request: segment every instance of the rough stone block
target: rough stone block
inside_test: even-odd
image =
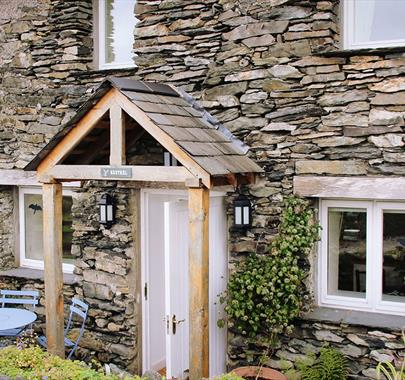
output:
[[[252,37],[264,35],[269,34],[282,33],[286,30],[288,25],[288,21],[272,21],[268,22],[258,22],[246,25],[242,25],[237,27],[231,31],[223,34],[223,39],[227,40],[232,41],[240,40]]]
[[[339,175],[365,175],[367,172],[367,166],[364,162],[358,161],[332,161],[324,160],[320,161],[316,160],[304,160],[296,162],[296,174],[316,174]]]

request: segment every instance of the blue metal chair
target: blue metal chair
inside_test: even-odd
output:
[[[64,331],[64,343],[66,348],[70,350],[67,359],[71,359],[78,346],[78,344],[84,332],[85,323],[87,318],[88,309],[88,305],[82,301],[76,298],[72,298],[72,303],[70,307],[70,311],[68,321]],[[70,340],[67,336],[77,322],[76,319],[80,321],[80,330],[78,335],[75,341]],[[45,336],[38,337],[38,343],[43,347],[47,348],[47,341]]]
[[[35,307],[38,305],[39,293],[38,291],[28,290],[19,290],[21,291],[13,290],[0,290],[0,303],[2,308],[7,307],[10,305],[17,305],[19,306],[26,305],[30,306],[30,310],[33,312],[35,311]],[[0,336],[7,336],[14,337],[20,335],[26,328],[26,326],[20,328],[7,330],[0,330]],[[29,326],[32,328],[32,325]]]

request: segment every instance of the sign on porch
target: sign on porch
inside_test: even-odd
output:
[[[132,168],[123,168],[125,167],[119,168],[113,168],[107,167],[105,168],[101,168],[101,176],[104,178],[131,178],[132,176]]]

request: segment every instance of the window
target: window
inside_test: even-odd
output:
[[[343,5],[344,9],[343,14],[344,48],[349,49],[371,48],[401,46],[405,46],[405,24],[403,20],[405,12],[405,1],[399,0],[344,0]]]
[[[135,6],[136,0],[98,0],[95,6],[97,18],[96,23],[96,46],[98,50],[97,59],[98,67],[101,69],[126,68],[135,66],[133,60],[134,28],[138,21],[135,16]]]
[[[322,200],[320,217],[323,230],[321,238],[319,268],[319,301],[320,305],[378,312],[384,312],[403,315],[405,311],[405,204],[392,202],[362,201],[342,201]]]
[[[44,265],[43,260],[43,211],[42,192],[41,188],[19,188],[19,209],[20,231],[20,266],[43,269]],[[64,190],[62,203],[63,219],[62,232],[63,230],[63,268],[64,272],[73,272],[73,266],[74,259],[71,254],[72,236],[72,216],[71,212],[72,204],[72,191]]]

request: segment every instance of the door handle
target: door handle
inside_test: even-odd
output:
[[[171,334],[170,333],[170,319],[168,314],[167,316],[163,318],[163,321],[166,322],[166,325],[167,335]]]
[[[177,325],[181,323],[185,322],[185,319],[179,320],[176,319],[176,315],[173,315],[172,320],[172,332],[174,336],[176,333]]]

